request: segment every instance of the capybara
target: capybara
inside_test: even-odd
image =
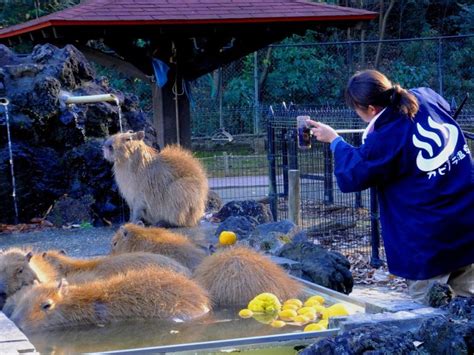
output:
[[[187,276],[191,274],[189,269],[174,259],[163,255],[145,252],[136,252],[117,255],[97,257],[86,259],[73,258],[66,255],[61,251],[47,251],[42,254],[43,259],[53,266],[60,275],[67,278],[72,274],[83,273],[91,273],[96,278],[104,278],[118,273],[122,273],[132,269],[139,269],[150,265],[155,266],[167,267],[174,271],[181,273]]]
[[[204,213],[208,190],[208,181],[202,164],[188,151],[176,145],[167,146],[160,152],[145,144],[143,130],[136,133],[130,131],[126,133],[118,133],[108,138],[103,146],[104,158],[113,163],[113,169],[118,187],[130,209],[132,223],[141,220],[150,224],[165,226],[180,226],[189,227],[196,226]]]
[[[89,324],[103,325],[112,322],[129,319],[141,319],[150,318],[180,321],[192,319],[206,314],[210,309],[209,299],[205,290],[195,282],[181,274],[168,269],[148,266],[140,270],[131,270],[123,274],[118,274],[106,279],[99,279],[91,282],[69,285],[65,279],[47,284],[37,284],[28,289],[18,301],[11,318],[20,328],[27,332]]]
[[[173,259],[192,270],[196,268],[206,256],[206,252],[198,247],[183,235],[176,233],[164,228],[152,227],[145,227],[130,223],[120,227],[112,239],[111,251],[112,255],[124,253],[143,251],[164,255]]]
[[[5,299],[13,294],[23,287],[32,284],[36,280],[40,282],[47,282],[59,279],[58,275],[54,268],[50,265],[39,255],[33,255],[32,251],[16,248],[12,248],[0,253],[0,309],[4,305]]]
[[[207,257],[203,261],[194,272],[194,279],[209,292],[213,304],[223,306],[244,306],[257,295],[264,292],[269,292],[274,294],[282,301],[291,298],[297,297],[301,292],[302,288],[301,284],[289,277],[285,270],[273,262],[267,257],[249,248],[239,246],[228,248]]]

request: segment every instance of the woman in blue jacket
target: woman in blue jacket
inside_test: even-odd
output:
[[[472,175],[473,163],[469,148],[460,128],[450,116],[449,104],[439,95],[429,88],[406,90],[397,85],[393,85],[382,73],[374,70],[366,70],[355,74],[349,81],[345,93],[347,102],[368,125],[363,135],[363,144],[359,147],[351,146],[329,126],[312,120],[308,120],[313,135],[320,141],[330,143],[335,159],[335,174],[339,188],[344,192],[360,191],[372,187],[376,187],[380,205],[380,217],[389,271],[395,275],[406,278],[410,293],[415,300],[422,301],[431,284],[436,281],[450,285],[455,294],[462,296],[474,296],[474,184]]]

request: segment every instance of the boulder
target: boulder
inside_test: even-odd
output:
[[[354,282],[350,269],[350,263],[343,255],[337,252],[328,251],[320,245],[316,245],[307,241],[295,242],[285,244],[281,249],[278,256],[284,257],[290,259],[300,262],[302,266],[302,278],[331,289],[347,294],[349,294],[352,290]]]
[[[90,212],[97,225],[126,218],[128,209],[122,200],[115,185],[110,166],[102,157],[101,144],[106,137],[119,131],[119,117],[121,117],[123,129],[145,130],[147,140],[155,147],[156,133],[149,118],[141,111],[136,96],[115,90],[105,78],[96,78],[93,68],[81,52],[71,45],[60,48],[50,44],[36,45],[30,54],[19,56],[4,45],[0,45],[0,95],[9,98],[8,108],[15,175],[17,182],[16,196],[19,209],[19,222],[25,222],[34,217],[42,217],[51,206],[65,194],[77,201],[90,194],[93,201]],[[0,204],[0,223],[10,223],[14,221],[11,179],[6,129],[0,129],[0,197],[5,203]],[[104,103],[65,105],[65,98],[69,95],[77,96],[102,94],[112,93],[120,99],[120,108],[114,103]],[[4,126],[6,122],[5,112],[0,107],[0,126]]]
[[[299,227],[289,220],[282,220],[284,221],[266,223],[258,225],[256,227],[251,233],[247,241],[246,242],[254,249],[274,255],[278,255],[283,246],[291,242],[296,234],[300,231]]]
[[[229,202],[222,207],[213,217],[218,220],[223,221],[227,218],[231,216],[243,216],[249,218],[253,220],[259,224],[265,223],[273,221],[273,217],[269,206],[262,203],[259,203],[253,200],[246,200],[242,201],[233,201]]]
[[[323,339],[312,345],[300,351],[298,355],[310,355],[323,354],[332,355],[373,354],[424,354],[418,351],[414,345],[415,337],[410,333],[401,331],[396,326],[377,325],[371,325],[355,328],[349,331],[343,333],[335,337],[330,337]]]

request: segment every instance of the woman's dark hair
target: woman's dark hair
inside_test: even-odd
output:
[[[412,94],[398,85],[393,85],[389,79],[383,74],[375,70],[365,70],[356,73],[350,78],[345,91],[345,95],[346,103],[352,108],[358,108],[367,109],[369,105],[383,107],[391,106],[403,114],[411,118],[415,116],[418,111],[419,106],[416,97]]]

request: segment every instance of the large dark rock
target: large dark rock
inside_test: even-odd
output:
[[[284,245],[291,242],[296,234],[300,231],[300,228],[292,222],[288,220],[282,220],[284,221],[266,223],[255,226],[257,227],[251,233],[247,241],[252,248],[274,255],[278,255]]]
[[[399,331],[398,327],[381,325],[371,325],[352,329],[337,336],[324,339],[300,351],[298,355],[344,355],[367,354],[396,354],[400,355],[409,354],[426,354],[417,350],[413,342],[416,341],[412,333]]]
[[[102,158],[101,143],[106,137],[119,131],[119,111],[124,112],[121,117],[124,130],[145,130],[149,144],[155,146],[156,134],[149,120],[139,108],[139,102],[135,96],[119,92],[111,87],[108,81],[103,78],[95,78],[93,67],[74,46],[68,45],[62,48],[47,44],[35,46],[31,54],[20,56],[0,44],[0,96],[9,98],[8,110],[16,180],[17,184],[16,195],[19,211],[19,221],[23,222],[35,217],[40,217],[65,194],[78,201],[86,196],[91,195],[91,215],[97,223],[125,219],[128,211],[119,194],[111,172],[111,166]],[[6,128],[6,114],[0,106],[0,175],[0,223],[11,223],[14,219],[11,179]],[[65,105],[66,96],[98,95],[111,92],[120,99],[120,108],[114,103],[105,103]]]
[[[243,240],[249,237],[249,236],[255,229],[256,223],[243,216],[232,216],[227,218],[224,222],[220,223],[217,229],[216,228],[215,236],[218,237],[222,231],[230,231],[235,232],[239,241]]]
[[[57,197],[61,196],[67,191],[65,182],[63,177],[65,173],[59,154],[53,149],[46,147],[37,147],[31,146],[24,142],[12,143],[12,149],[14,160],[16,194],[19,216],[24,220],[28,220],[34,217],[42,217]],[[13,220],[14,214],[14,208],[12,195],[13,187],[10,170],[9,155],[8,148],[5,146],[0,148],[0,202],[0,215],[1,221],[9,220]]]
[[[466,322],[455,321],[444,316],[439,316],[425,320],[421,325],[416,335],[418,340],[423,342],[422,347],[423,350],[430,354],[453,354],[466,355],[474,353],[474,321]]]
[[[318,245],[308,242],[294,242],[284,245],[279,252],[279,256],[301,262],[302,268],[302,278],[306,279],[320,285],[343,293],[348,294],[352,291],[354,281],[350,269],[350,263],[342,254],[335,252],[329,251]]]
[[[247,200],[243,201],[233,201],[229,202],[222,207],[213,217],[223,222],[227,218],[231,216],[243,216],[249,218],[260,224],[274,221],[273,220],[273,217],[269,206],[262,203],[259,203],[253,200]]]

